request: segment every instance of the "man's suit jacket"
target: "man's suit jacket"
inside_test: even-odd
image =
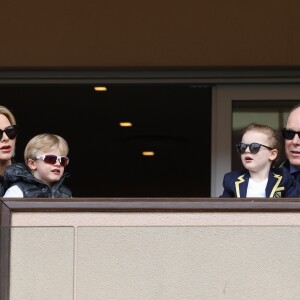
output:
[[[266,189],[266,198],[280,198],[284,197],[289,198],[300,197],[300,183],[298,183],[290,173],[289,170],[284,167],[273,169],[270,170],[267,184]],[[223,193],[219,198],[246,198],[248,184],[249,182],[250,174],[248,170],[244,169],[245,170],[238,170],[230,172],[225,174],[223,180]]]
[[[292,175],[296,180],[297,181],[300,183],[300,173],[299,169],[298,171],[294,165],[294,167],[290,165],[289,161],[287,160],[285,160],[285,161],[281,163],[278,167],[280,168],[284,167],[288,169]],[[290,170],[292,169],[293,171]],[[295,169],[297,170],[296,172]]]

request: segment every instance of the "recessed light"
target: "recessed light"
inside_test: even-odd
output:
[[[122,127],[131,127],[134,125],[130,122],[121,122],[118,124]]]
[[[142,154],[144,156],[154,156],[155,154],[155,152],[153,151],[143,151]]]
[[[95,89],[93,90],[98,91],[107,91],[107,88],[103,86],[98,86],[93,88]]]

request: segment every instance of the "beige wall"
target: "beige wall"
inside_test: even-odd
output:
[[[0,68],[15,67],[52,67],[56,68],[75,67],[93,67],[97,68],[110,67],[144,67],[239,67],[243,66],[260,67],[291,67],[300,66],[300,2],[296,0],[277,1],[271,0],[246,2],[233,0],[228,1],[170,0],[163,1],[159,0],[149,1],[132,0],[126,1],[88,1],[70,0],[64,1],[56,0],[48,2],[11,0],[1,3],[0,18],[0,34],[1,38],[0,57]]]
[[[179,213],[130,213],[90,212],[82,213],[53,213],[16,212],[12,214],[10,300],[52,300],[144,299],[181,299],[203,299],[207,300],[224,299],[254,300],[259,299],[298,299],[300,294],[299,278],[300,216],[298,212],[286,213],[240,212],[222,213]]]

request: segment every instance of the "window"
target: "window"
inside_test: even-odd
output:
[[[212,160],[211,197],[218,197],[222,192],[222,182],[224,174],[235,168],[241,167],[233,145],[237,143],[237,134],[240,129],[252,122],[256,122],[265,123],[273,127],[278,128],[284,127],[287,114],[292,107],[300,101],[300,85],[295,84],[275,84],[261,85],[250,84],[248,85],[243,84],[239,85],[219,85],[214,87],[213,92],[213,109],[212,132]]]

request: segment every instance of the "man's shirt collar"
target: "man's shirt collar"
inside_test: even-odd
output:
[[[299,169],[295,168],[297,167],[291,164],[290,165],[290,172],[291,174],[297,172],[299,172]]]

